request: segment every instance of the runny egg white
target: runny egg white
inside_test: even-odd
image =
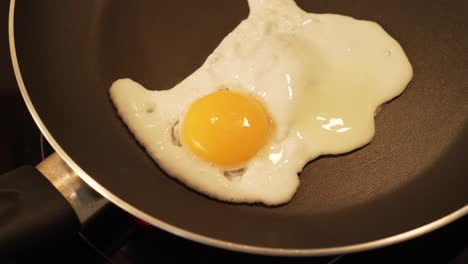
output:
[[[299,185],[298,174],[308,162],[324,154],[338,154],[351,151],[369,143],[374,135],[374,116],[380,105],[401,94],[412,77],[412,67],[400,45],[376,23],[333,14],[317,14],[304,12],[291,0],[249,0],[250,15],[226,36],[201,67],[169,91],[149,91],[131,79],[121,79],[114,82],[110,90],[111,98],[123,121],[162,169],[188,186],[211,197],[224,201],[252,203],[259,202],[269,205],[276,205],[288,202],[294,195]]]

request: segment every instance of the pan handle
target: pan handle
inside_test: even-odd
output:
[[[82,226],[107,204],[107,200],[98,194],[84,183],[61,159],[57,154],[53,154],[35,168],[31,166],[24,166],[0,176],[0,257],[15,257],[31,250],[35,251],[58,242],[79,232]]]

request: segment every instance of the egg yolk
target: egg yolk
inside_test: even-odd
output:
[[[203,97],[195,101],[190,107],[187,112],[181,128],[181,135],[183,144],[199,157],[213,164],[225,167],[235,167],[247,161],[256,154],[265,143],[268,137],[270,124],[270,119],[263,106],[257,99],[243,94],[227,90],[221,90]]]

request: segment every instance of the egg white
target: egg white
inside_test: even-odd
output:
[[[219,200],[250,203],[259,202],[269,205],[275,205],[287,202],[293,197],[299,185],[298,174],[306,163],[321,155],[345,153],[365,145],[371,141],[374,135],[374,113],[379,106],[402,93],[412,77],[412,67],[401,46],[376,23],[334,14],[317,14],[304,12],[291,0],[249,0],[250,15],[226,36],[201,67],[170,90],[160,91],[149,91],[131,79],[121,79],[114,82],[110,90],[112,100],[122,119],[136,138],[166,173],[196,190]],[[254,157],[243,166],[247,169],[241,177],[226,177],[223,169],[198,158],[188,149],[173,141],[174,124],[183,122],[184,114],[196,99],[225,87],[232,90],[250,94],[263,103],[276,126],[271,139]]]

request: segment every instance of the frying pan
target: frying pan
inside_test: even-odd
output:
[[[217,45],[248,13],[247,1],[172,1],[46,0],[40,1],[12,0],[10,8],[10,42],[13,64],[18,83],[28,108],[41,131],[65,163],[91,188],[111,202],[154,226],[194,241],[231,250],[272,255],[307,256],[348,253],[382,247],[416,237],[443,226],[468,213],[467,140],[468,100],[468,34],[467,1],[402,1],[340,1],[336,0],[296,1],[306,11],[318,13],[337,13],[377,22],[402,44],[414,68],[414,78],[403,94],[385,106],[376,118],[376,136],[368,146],[344,155],[322,157],[308,164],[300,175],[301,184],[295,196],[288,204],[276,207],[226,203],[211,199],[186,187],[164,173],[137,142],[119,118],[109,98],[108,90],[112,82],[119,78],[128,77],[151,89],[167,89],[175,85],[197,68]],[[68,212],[62,210],[60,214],[66,221]]]

